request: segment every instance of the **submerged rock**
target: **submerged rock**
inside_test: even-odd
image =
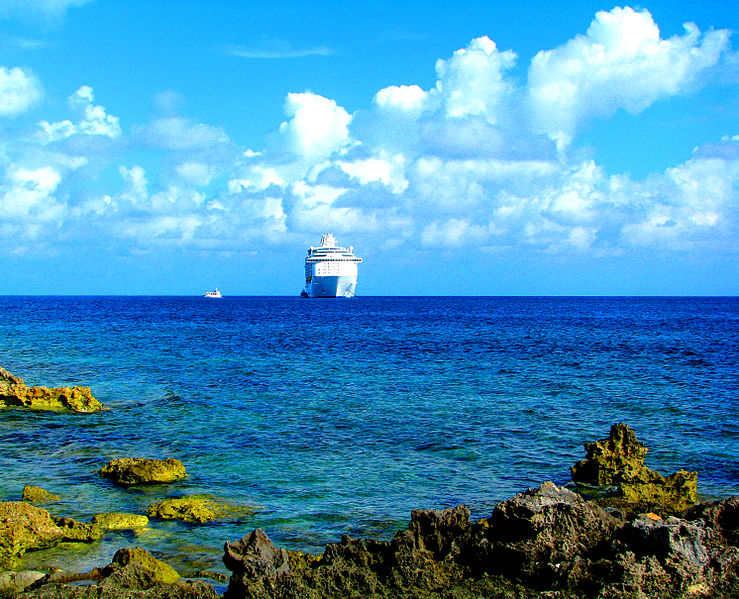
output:
[[[61,500],[59,496],[40,487],[35,486],[25,485],[22,494],[22,500],[31,503],[42,503],[58,501]]]
[[[148,517],[143,515],[124,513],[111,512],[107,513],[96,514],[91,520],[91,524],[96,525],[105,530],[129,530],[148,527],[149,521]]]
[[[93,397],[89,387],[81,386],[55,388],[39,387],[27,387],[22,378],[14,375],[0,366],[0,408],[15,407],[22,407],[37,410],[42,410],[84,413],[102,411],[106,407]]]
[[[147,515],[165,520],[179,520],[191,523],[205,523],[230,517],[243,517],[254,513],[254,509],[243,506],[235,506],[227,504],[207,495],[192,495],[176,498],[166,499],[150,506],[147,510]]]
[[[69,518],[58,518],[51,515],[48,511],[25,502],[0,502],[0,569],[11,569],[17,566],[20,558],[26,551],[44,549],[65,541],[80,542],[91,542],[102,537],[102,530],[96,526],[78,522]]]
[[[739,549],[718,532],[734,526],[739,499],[689,512],[691,520],[672,517],[664,520],[652,514],[628,521],[608,515],[601,507],[562,487],[548,483],[499,504],[489,518],[470,524],[469,511],[465,506],[440,511],[414,510],[409,527],[389,542],[344,537],[340,543],[326,545],[323,555],[314,556],[277,548],[260,528],[224,548],[223,562],[232,573],[224,599],[327,599],[353,597],[368,599],[392,598],[461,599],[484,597],[556,597],[572,599],[671,599],[701,596],[726,597],[736,596]]]
[[[147,484],[170,483],[185,478],[187,474],[184,465],[180,460],[172,458],[160,459],[136,458],[111,459],[108,464],[100,470],[100,474],[119,485],[128,486],[139,484]]]
[[[573,482],[601,486],[616,486],[621,497],[628,503],[657,503],[669,512],[678,512],[695,504],[697,500],[697,472],[679,471],[667,477],[646,467],[644,463],[648,448],[637,440],[635,433],[625,424],[619,423],[612,426],[609,437],[595,442],[585,443],[587,458],[570,467]]]

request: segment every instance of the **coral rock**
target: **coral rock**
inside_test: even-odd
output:
[[[209,495],[193,495],[176,498],[170,498],[152,505],[146,510],[149,516],[167,520],[179,520],[192,523],[203,523],[234,516],[239,517],[254,514],[254,509],[246,507],[234,506],[219,501]]]
[[[176,570],[164,562],[159,560],[143,549],[138,546],[132,549],[128,548],[117,551],[109,568],[114,569],[117,565],[122,567],[132,564],[138,564],[151,574],[151,581],[166,584],[172,583],[179,579],[180,577]]]
[[[35,486],[25,485],[22,494],[22,500],[31,503],[41,503],[58,501],[61,499],[58,495],[51,493],[40,487]]]
[[[65,541],[90,542],[101,538],[102,532],[98,527],[78,522],[68,518],[56,518],[47,511],[25,502],[0,502],[0,569],[16,567],[20,557],[27,551],[44,549]]]
[[[89,387],[80,386],[55,388],[39,387],[27,387],[22,378],[11,374],[0,366],[0,408],[13,407],[23,407],[29,409],[80,413],[95,412],[105,409],[105,406],[92,396]]]
[[[635,433],[624,423],[613,424],[608,438],[585,444],[587,457],[570,468],[573,482],[602,486],[617,486],[624,501],[635,504],[658,503],[668,512],[680,512],[697,502],[697,472],[680,471],[667,477],[646,467],[644,463],[648,448],[637,440]]]
[[[558,581],[580,561],[588,557],[618,526],[619,522],[594,503],[588,502],[574,492],[547,481],[537,489],[524,492],[496,506],[488,522],[489,528],[484,538],[492,548],[484,571],[502,573],[524,582],[539,584],[552,584]]]
[[[39,571],[27,570],[18,572],[8,572],[0,573],[0,596],[8,597],[16,594],[40,579],[44,577],[44,573]]]
[[[137,547],[132,549],[122,549],[116,553],[111,564],[103,568],[96,568],[89,572],[80,574],[57,572],[49,574],[34,584],[21,595],[24,599],[219,599],[212,586],[200,581],[182,581],[176,571],[141,548]],[[88,581],[88,584],[79,585],[83,581]]]
[[[726,538],[735,538],[739,497],[686,512],[686,519],[648,514],[629,522],[609,515],[601,507],[562,487],[548,483],[498,504],[490,518],[472,524],[465,506],[440,511],[414,510],[409,526],[390,542],[344,537],[341,542],[327,545],[322,555],[312,556],[277,548],[260,528],[234,543],[226,543],[223,562],[232,573],[224,599],[341,599],[352,597],[367,599],[441,599],[567,597],[571,599],[671,599],[694,596],[735,597],[739,589],[739,548],[727,543]]]
[[[105,530],[128,530],[148,527],[149,519],[145,515],[111,512],[107,513],[96,514],[91,520],[91,524],[96,525]]]
[[[114,483],[124,486],[143,484],[169,483],[183,478],[187,476],[184,465],[180,460],[169,458],[163,460],[143,458],[121,458],[112,460],[99,471],[103,476],[111,479]]]

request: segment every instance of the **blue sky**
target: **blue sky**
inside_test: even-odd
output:
[[[198,294],[217,285],[227,295],[295,295],[301,291],[304,249],[329,231],[363,257],[358,292],[365,295],[522,295],[738,294],[739,66],[736,49],[737,10],[732,2],[661,1],[618,6],[601,2],[342,2],[224,1],[4,0],[0,5],[0,276],[3,294]]]

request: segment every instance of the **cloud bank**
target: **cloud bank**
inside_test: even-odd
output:
[[[61,21],[65,15],[69,7],[83,6],[93,0],[3,0],[0,4],[0,18],[17,18],[39,20],[52,23]]]
[[[511,50],[501,51],[492,39],[480,37],[435,64],[436,84],[427,90],[409,81],[378,90],[363,109],[350,113],[334,100],[308,91],[288,93],[284,106],[285,119],[259,150],[240,148],[223,129],[181,117],[172,104],[166,115],[127,130],[95,100],[92,88],[83,85],[68,98],[69,118],[61,121],[39,120],[34,129],[3,140],[0,177],[0,252],[31,252],[84,241],[102,248],[128,245],[145,250],[164,246],[226,251],[250,250],[256,241],[273,246],[311,239],[329,230],[357,245],[435,250],[465,246],[472,251],[520,251],[559,254],[611,255],[645,248],[686,252],[705,247],[718,252],[737,247],[737,184],[739,180],[739,141],[734,132],[696,149],[689,160],[638,182],[620,173],[609,173],[592,160],[570,157],[582,125],[624,110],[635,114],[664,99],[699,89],[710,69],[731,58],[727,30],[702,32],[688,23],[683,34],[663,39],[649,12],[626,7],[597,13],[587,32],[533,57],[524,82],[511,75],[519,57]],[[0,118],[10,119],[33,108],[41,98],[41,86],[33,75],[15,66],[0,69]]]

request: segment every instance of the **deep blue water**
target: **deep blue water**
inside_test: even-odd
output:
[[[680,468],[699,470],[699,492],[708,498],[739,494],[739,298],[543,298],[359,297],[349,300],[250,297],[213,299],[175,297],[0,297],[0,364],[32,385],[90,385],[95,396],[113,409],[93,415],[65,415],[7,410],[0,412],[0,500],[19,500],[23,484],[37,484],[62,496],[63,502],[47,506],[54,513],[87,521],[98,511],[143,511],[156,500],[185,493],[202,493],[258,507],[257,513],[241,522],[223,522],[201,526],[156,522],[141,533],[110,533],[103,542],[74,554],[54,552],[28,553],[28,566],[44,562],[79,570],[108,563],[117,548],[138,543],[185,572],[201,567],[220,569],[223,541],[237,539],[258,526],[277,542],[290,548],[314,551],[346,534],[388,538],[407,523],[411,509],[469,505],[474,517],[487,517],[496,503],[546,480],[567,484],[570,465],[584,457],[583,442],[606,437],[612,423],[625,421],[650,448],[646,465],[667,475]],[[191,477],[173,486],[120,490],[94,473],[110,459],[123,456],[176,457],[183,461]]]

